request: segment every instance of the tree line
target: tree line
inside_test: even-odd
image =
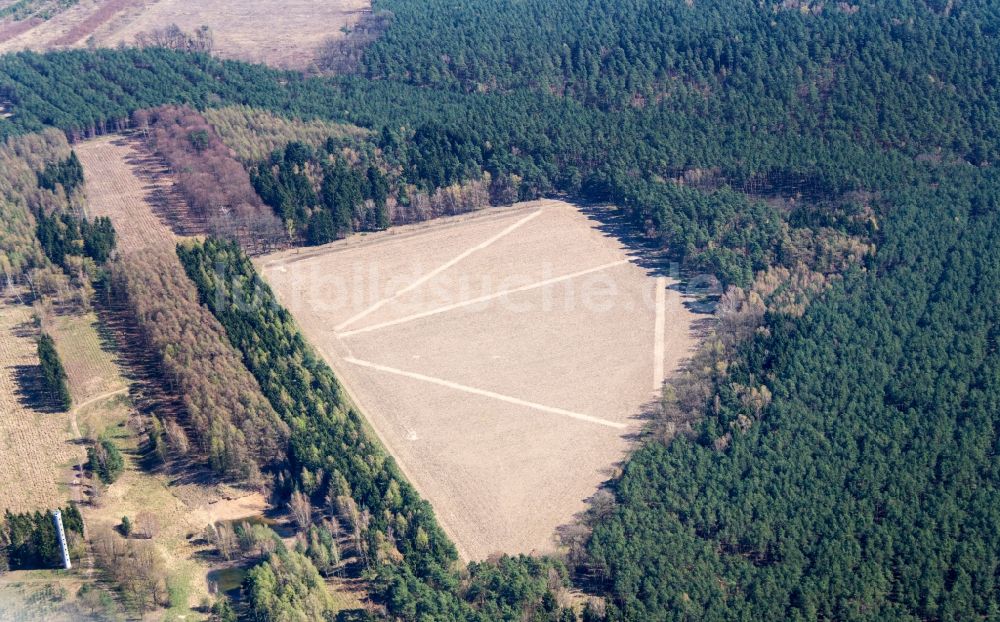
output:
[[[43,391],[52,403],[56,404],[62,411],[68,411],[72,404],[72,400],[67,381],[67,375],[55,347],[54,341],[48,334],[42,333],[37,341],[37,353],[42,374],[42,385]]]
[[[15,514],[8,509],[0,520],[0,571],[33,569],[62,568],[62,558],[52,514],[45,512],[34,512]],[[76,506],[71,505],[61,510],[64,529],[68,539],[83,540],[83,519]]]
[[[263,486],[261,470],[283,456],[289,430],[263,396],[256,381],[248,372],[230,345],[222,327],[199,302],[197,290],[178,268],[176,257],[165,251],[151,250],[112,262],[108,295],[122,300],[138,326],[142,343],[154,354],[168,391],[183,398],[184,412],[172,414],[171,435],[157,434],[157,427],[153,425],[154,445],[168,447],[178,457],[188,456],[211,467],[217,473]]]

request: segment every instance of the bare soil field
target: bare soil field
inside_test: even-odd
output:
[[[175,204],[179,200],[169,176],[162,174],[162,166],[138,147],[133,140],[114,134],[78,144],[74,147],[84,169],[89,217],[106,216],[111,218],[117,233],[119,249],[127,255],[154,248],[169,250],[172,254],[178,239],[164,221],[186,211]]]
[[[121,43],[134,44],[136,35],[176,24],[186,32],[192,32],[204,25],[213,31],[216,54],[222,57],[264,63],[281,68],[304,69],[315,59],[319,48],[327,37],[343,37],[342,28],[354,25],[370,8],[369,0],[199,0],[81,0],[76,4],[44,21],[34,19],[32,27],[25,29],[24,22],[0,21],[0,32],[6,33],[6,40],[0,41],[0,52],[24,49],[42,50],[93,45],[100,47],[113,47]]]
[[[87,612],[78,602],[77,593],[83,583],[82,577],[58,570],[33,570],[0,574],[0,620],[7,622],[79,622]]]
[[[66,370],[75,410],[83,409],[103,396],[117,393],[128,387],[107,346],[101,340],[97,315],[91,312],[84,314],[59,315],[50,319],[45,329],[53,336],[62,362]]]
[[[655,398],[665,375],[675,369],[693,348],[692,317],[668,279],[638,266],[629,248],[574,206],[558,201],[539,201],[360,236],[308,251],[287,251],[257,259],[258,268],[336,373],[418,490],[432,503],[441,522],[466,559],[483,559],[495,552],[553,552],[557,527],[569,523],[629,449],[630,438],[641,429],[643,408]]]
[[[0,474],[0,512],[8,509],[14,512],[41,510],[62,506],[69,500],[70,494],[65,475],[69,466],[81,458],[84,449],[74,443],[69,413],[52,412],[35,402],[40,376],[36,345],[37,332],[32,319],[32,308],[4,295],[0,300]]]

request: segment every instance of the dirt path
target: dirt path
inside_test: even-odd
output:
[[[86,407],[106,399],[128,392],[128,388],[127,387],[107,392],[89,399],[73,408],[70,413],[71,419],[70,418],[71,428],[74,439],[82,441],[83,437],[80,431],[78,423],[78,413]],[[81,459],[79,463],[71,468],[70,483],[70,488],[73,493],[73,500],[78,504],[82,503],[82,488],[84,469],[84,461]]]
[[[72,408],[70,415],[71,428],[74,438],[78,440],[83,440],[78,423],[78,413],[86,407],[99,402],[128,392],[128,388],[126,387],[95,396]],[[69,485],[72,492],[73,501],[79,506],[83,501],[83,493],[84,461],[83,459],[70,470]],[[93,573],[94,563],[89,547],[86,547],[86,559],[84,566],[88,580]]]

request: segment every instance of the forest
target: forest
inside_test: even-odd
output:
[[[721,346],[695,356],[698,366],[666,388],[661,419],[589,516],[566,577],[607,601],[603,617],[610,620],[729,619],[988,619],[1000,615],[997,442],[998,382],[997,255],[1000,141],[1000,9],[990,1],[898,0],[816,4],[710,0],[694,2],[527,0],[519,3],[376,0],[375,9],[392,13],[392,22],[362,55],[357,76],[311,77],[158,48],[11,54],[0,58],[0,101],[9,101],[13,116],[0,122],[0,137],[58,128],[74,139],[131,127],[135,110],[165,104],[249,106],[279,116],[352,124],[368,130],[379,153],[345,142],[273,149],[250,162],[251,178],[263,201],[303,241],[318,242],[385,224],[370,171],[385,174],[387,207],[412,186],[430,195],[444,186],[501,180],[504,201],[558,194],[621,205],[639,231],[660,241],[688,272],[709,271],[731,288],[722,301],[740,312],[720,321]],[[371,444],[328,369],[312,354],[238,247],[222,240],[179,248],[184,268],[259,387],[263,420],[288,426],[289,459],[277,461],[279,491],[306,494],[323,517],[346,518],[377,577],[377,597],[397,619],[558,619],[544,575],[522,558],[454,572],[454,553],[429,511],[384,453]],[[41,261],[29,214],[12,202],[10,234],[0,231],[4,270],[17,274]],[[280,595],[295,584],[261,568],[254,583]],[[274,559],[274,568],[312,570],[288,554]]]
[[[282,219],[288,229],[309,245],[323,244],[358,231],[378,231],[387,227],[476,210],[491,205],[511,204],[517,199],[516,185],[509,175],[493,179],[482,167],[482,154],[478,148],[470,148],[463,139],[440,127],[422,126],[414,131],[384,131],[373,139],[343,141],[330,134],[320,148],[294,140],[272,153],[270,159],[254,164],[250,178],[257,193]]]
[[[289,432],[229,344],[223,329],[211,314],[199,304],[197,291],[179,270],[175,256],[163,250],[151,249],[127,258],[120,257],[112,264],[106,297],[121,301],[138,327],[141,343],[154,354],[169,393],[183,397],[183,411],[170,418],[181,427],[173,427],[170,449],[179,457],[192,457],[219,474],[260,485],[262,468],[282,458]]]
[[[190,108],[164,106],[149,110],[137,111],[132,122],[141,132],[152,151],[167,163],[189,210],[191,233],[210,233],[214,235],[239,239],[246,247],[253,243],[264,249],[279,243],[285,234],[280,222],[264,205],[252,187],[246,171],[240,163],[233,158],[214,130],[202,116]]]

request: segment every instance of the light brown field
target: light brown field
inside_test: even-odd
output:
[[[310,251],[287,251],[257,260],[260,271],[337,374],[410,479],[429,501],[465,559],[482,559],[495,552],[552,552],[556,528],[570,522],[629,449],[628,437],[641,429],[640,412],[654,399],[663,379],[690,352],[692,317],[668,279],[650,274],[630,260],[630,250],[572,205],[555,201],[542,201],[353,238]]]
[[[115,395],[128,387],[110,353],[101,342],[98,319],[96,313],[90,313],[57,315],[46,321],[46,331],[53,337],[62,362],[67,374],[74,410],[85,410],[104,396]]]
[[[83,449],[73,443],[69,413],[36,412],[23,397],[24,388],[18,378],[37,369],[38,363],[36,344],[37,332],[32,319],[32,309],[9,295],[0,298],[0,475],[0,513],[5,510],[20,512],[50,509],[64,505],[71,498],[66,475],[67,467],[80,459]]]
[[[138,149],[133,141],[119,136],[111,135],[77,144],[74,148],[84,168],[88,217],[106,216],[111,218],[117,233],[119,251],[128,255],[151,249],[165,249],[172,253],[178,239],[166,224],[154,213],[154,200],[161,206],[169,203],[174,194],[172,182],[168,176],[159,174],[161,166]],[[140,178],[136,167],[131,164],[143,164],[144,176]]]
[[[80,622],[87,613],[83,607],[79,606],[76,596],[83,583],[81,576],[57,570],[33,570],[0,574],[0,620],[7,622]]]
[[[213,32],[216,54],[222,57],[263,63],[282,68],[304,69],[315,59],[319,47],[327,37],[344,37],[341,28],[353,26],[370,7],[370,1],[363,0],[80,0],[77,4],[26,30],[18,23],[0,24],[0,31],[7,30],[9,37],[0,43],[0,52],[24,49],[42,50],[93,45],[100,47],[114,47],[120,43],[133,44],[137,34],[176,24],[184,31],[191,32],[206,24]]]

